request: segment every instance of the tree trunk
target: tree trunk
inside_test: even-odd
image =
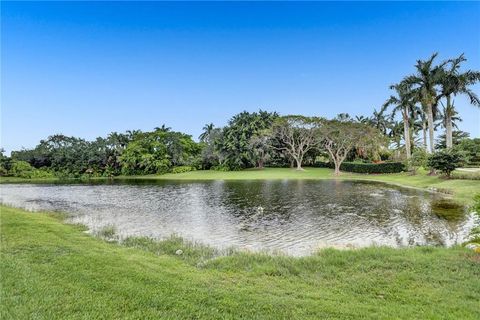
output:
[[[410,159],[411,155],[411,148],[410,135],[409,122],[408,115],[408,111],[407,107],[405,107],[404,114],[403,119],[404,117],[404,135],[405,143],[406,155],[407,159]]]
[[[263,169],[264,167],[264,163],[263,159],[259,159],[258,163],[258,167],[259,169]]]
[[[296,170],[303,170],[301,166],[301,160],[297,160],[296,158],[297,168]]]
[[[340,163],[338,161],[334,161],[335,169],[335,173],[334,171],[335,176],[338,176],[340,173]]]
[[[446,138],[446,148],[449,149],[453,147],[453,142],[452,121],[451,116],[452,114],[450,97],[448,94],[447,99],[447,105],[445,111],[445,124],[446,134],[445,132]]]
[[[452,134],[453,136],[452,129],[452,122],[451,117],[452,116],[448,115],[446,121],[446,145],[447,149],[449,149],[453,147],[453,139]]]
[[[429,152],[432,153],[434,152],[434,126],[433,111],[433,107],[431,103],[430,102],[427,106],[427,118],[428,122],[429,140]]]
[[[422,128],[423,138],[423,142],[424,150],[427,151],[428,151],[427,148],[427,130],[426,121],[424,120],[422,120]]]

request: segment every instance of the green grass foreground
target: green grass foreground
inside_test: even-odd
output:
[[[345,251],[329,249],[309,257],[297,258],[240,253],[208,260],[199,265],[194,259],[195,255],[177,256],[109,243],[84,234],[82,227],[65,224],[57,217],[43,213],[31,213],[7,207],[1,207],[1,290],[0,319],[257,319],[365,319],[478,319],[480,295],[480,256],[472,251],[457,247],[452,249],[425,247],[406,249],[373,248]]]

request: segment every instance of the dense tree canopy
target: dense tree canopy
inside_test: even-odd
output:
[[[271,127],[274,121],[278,116],[276,112],[271,113],[260,110],[257,114],[257,112],[250,113],[245,111],[234,116],[223,130],[222,139],[216,142],[218,149],[222,155],[222,159],[221,164],[231,169],[240,169],[254,166],[256,162],[251,149],[251,139],[262,131]]]

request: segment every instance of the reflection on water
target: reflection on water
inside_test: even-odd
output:
[[[318,181],[286,180],[266,181],[220,181],[190,182],[170,181],[166,182],[136,181],[112,182],[108,184],[55,184],[47,185],[17,184],[1,185],[0,202],[32,210],[58,210],[72,213],[71,222],[86,224],[91,230],[97,230],[107,225],[114,225],[120,236],[143,235],[162,239],[174,234],[220,248],[236,247],[241,249],[279,251],[294,255],[305,255],[323,246],[360,246],[377,245],[400,246],[423,245],[452,245],[464,241],[474,223],[473,215],[465,214],[462,207],[448,207],[448,216],[443,212],[445,205],[437,206],[440,196],[415,190],[405,189],[374,183],[330,180]]]

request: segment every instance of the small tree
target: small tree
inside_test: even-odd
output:
[[[273,133],[277,139],[281,142],[281,146],[275,148],[285,151],[289,156],[295,160],[297,166],[297,170],[302,170],[302,164],[303,158],[307,152],[317,147],[319,143],[316,130],[317,130],[319,122],[318,118],[307,117],[298,115],[291,115],[282,117],[276,120],[273,126]]]
[[[462,156],[457,152],[450,150],[443,150],[435,153],[429,156],[428,161],[428,165],[431,169],[438,170],[448,177],[450,177],[452,171],[461,166],[463,162]]]

